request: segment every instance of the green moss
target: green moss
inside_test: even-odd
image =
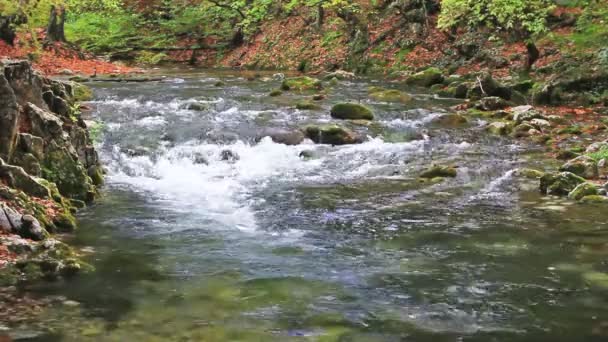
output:
[[[75,230],[77,225],[76,223],[76,219],[75,218],[70,212],[64,211],[56,216],[53,220],[53,223],[62,231],[66,232],[70,232]]]
[[[443,83],[443,75],[440,69],[432,67],[425,70],[410,76],[406,81],[407,84],[425,87],[430,87],[436,84]]]
[[[601,149],[599,151],[587,154],[587,155],[597,161],[604,159],[608,160],[608,149]]]
[[[93,99],[93,91],[88,87],[82,84],[74,82],[72,84],[74,97],[74,101],[77,102],[89,101]]]
[[[406,103],[412,100],[412,97],[408,94],[404,92],[394,89],[386,89],[378,87],[371,87],[368,89],[371,98],[378,101],[391,102],[397,102]]]
[[[318,90],[323,89],[322,83],[320,80],[306,76],[290,78],[284,80],[281,86],[281,90],[288,91],[292,90],[297,91],[314,90]]]

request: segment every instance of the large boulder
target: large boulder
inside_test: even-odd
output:
[[[442,83],[444,78],[440,69],[432,67],[422,71],[414,74],[410,76],[406,79],[406,83],[412,85],[424,87],[430,87],[436,84]]]
[[[365,106],[359,104],[353,103],[340,103],[332,107],[331,111],[331,115],[333,118],[345,120],[373,120],[374,116],[373,112]]]
[[[319,144],[342,145],[362,143],[362,141],[355,133],[346,128],[336,125],[323,125],[319,126],[315,125],[311,125],[304,128],[303,131],[307,138],[311,139],[314,142]]]
[[[540,189],[541,193],[546,194],[562,196],[566,196],[579,185],[586,182],[584,178],[580,177],[573,173],[569,172],[559,172],[557,173],[548,173],[542,176],[540,180]]]
[[[599,173],[597,163],[593,158],[586,156],[579,156],[569,161],[560,167],[560,171],[565,171],[570,172],[584,178],[593,179],[597,178]]]

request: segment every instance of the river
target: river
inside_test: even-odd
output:
[[[40,325],[53,329],[34,341],[533,341],[600,341],[608,339],[608,272],[608,211],[537,194],[538,181],[516,177],[514,170],[523,167],[554,169],[539,147],[486,134],[479,118],[462,127],[447,127],[434,122],[458,102],[410,90],[415,100],[404,105],[371,101],[366,90],[370,85],[398,88],[402,85],[371,79],[342,82],[329,90],[320,110],[300,111],[293,104],[309,95],[289,93],[274,98],[266,95],[281,82],[267,79],[250,80],[236,72],[167,73],[165,81],[141,83],[94,83],[95,99],[86,118],[102,123],[97,145],[109,175],[100,202],[80,213],[80,230],[69,240],[86,251],[97,272],[63,283],[44,284],[33,291],[66,299],[72,305],[57,305],[40,316]],[[296,129],[309,123],[330,122],[329,107],[339,101],[361,101],[373,109],[378,119],[371,125],[351,125],[367,140],[363,144],[332,147],[307,143],[291,147],[258,136],[267,128]],[[436,183],[419,181],[418,174],[433,163],[458,166],[458,177]],[[302,150],[314,157],[300,158]],[[196,102],[199,110],[187,109]],[[214,86],[221,79],[226,85]]]

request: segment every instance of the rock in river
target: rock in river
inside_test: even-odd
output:
[[[335,105],[331,110],[331,115],[333,118],[345,120],[373,120],[374,118],[373,112],[368,108],[362,105],[354,103],[341,103]]]

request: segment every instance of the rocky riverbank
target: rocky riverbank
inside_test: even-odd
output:
[[[0,84],[0,291],[6,299],[22,285],[39,279],[54,280],[70,277],[91,268],[79,258],[79,252],[60,241],[62,234],[73,232],[78,227],[73,213],[93,202],[98,195],[98,188],[103,182],[103,173],[85,123],[80,115],[78,102],[91,95],[88,89],[76,83],[56,81],[39,75],[27,61],[6,60],[1,63]],[[0,312],[10,314],[3,306],[14,306],[14,300],[1,300]]]

